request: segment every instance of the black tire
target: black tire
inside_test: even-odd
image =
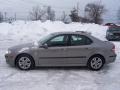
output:
[[[106,37],[106,38],[108,41],[112,41],[112,39],[110,39]]]
[[[30,55],[26,54],[23,54],[19,55],[16,59],[16,66],[21,70],[30,70],[34,68],[35,66],[34,60],[33,59]],[[22,60],[23,60],[23,61],[22,62]],[[23,65],[22,66],[22,64],[23,64]],[[28,64],[28,65],[27,66],[27,64]]]
[[[107,39],[108,41],[112,41],[112,39]]]
[[[89,69],[96,71],[100,70],[104,65],[105,61],[103,57],[98,55],[94,56],[92,56],[88,61],[87,65]],[[95,62],[95,58],[97,60],[98,58],[98,61]],[[98,65],[98,63],[99,63],[99,64]],[[95,67],[96,67],[96,68],[95,69]]]

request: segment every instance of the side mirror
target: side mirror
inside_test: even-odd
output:
[[[39,47],[41,47],[47,49],[48,49],[48,45],[46,44],[43,45]]]

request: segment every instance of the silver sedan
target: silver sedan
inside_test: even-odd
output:
[[[9,48],[5,55],[6,61],[9,64],[13,66],[17,66],[19,69],[24,70],[28,70],[32,69],[36,66],[88,66],[90,69],[95,70],[100,70],[104,65],[115,61],[116,57],[115,50],[115,45],[110,42],[102,41],[92,36],[88,33],[84,32],[56,32],[58,33],[53,33],[43,38],[39,41],[35,43],[29,43],[21,45],[16,46]]]

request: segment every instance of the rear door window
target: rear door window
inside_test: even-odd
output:
[[[71,38],[70,43],[71,41],[71,46],[86,45],[88,45],[92,43],[92,40],[87,37],[88,36],[80,35],[71,35]]]

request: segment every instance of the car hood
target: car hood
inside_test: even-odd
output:
[[[31,49],[31,48],[38,47],[38,45],[34,43],[27,43],[25,44],[17,45],[9,48],[8,50],[15,52],[19,52],[18,51],[20,52]]]

